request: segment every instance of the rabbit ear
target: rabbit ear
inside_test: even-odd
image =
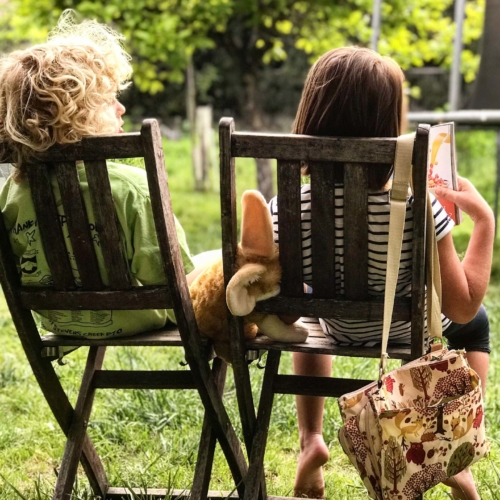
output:
[[[254,296],[249,293],[249,285],[259,280],[266,271],[266,267],[262,265],[250,263],[241,267],[233,276],[229,282],[226,291],[226,299],[227,305],[232,314],[236,316],[244,316],[253,311],[258,297]]]
[[[273,226],[271,216],[265,200],[260,192],[253,190],[248,190],[243,193],[241,202],[242,202],[241,248],[244,255],[254,255],[271,258],[274,254]]]

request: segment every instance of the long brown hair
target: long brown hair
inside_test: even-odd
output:
[[[400,134],[402,122],[403,88],[404,75],[401,69],[395,61],[366,48],[352,47],[344,47],[328,51],[312,66],[306,80],[293,128],[293,133],[322,136],[367,137],[395,137]],[[370,174],[370,189],[381,189],[387,182],[392,172],[392,166],[388,165],[386,169],[374,169]]]

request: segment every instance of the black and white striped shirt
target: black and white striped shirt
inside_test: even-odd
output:
[[[368,200],[368,286],[370,295],[383,295],[385,288],[386,264],[390,208],[389,191],[370,194]],[[381,342],[382,322],[346,321],[335,319],[319,319],[324,332],[333,338],[335,343],[343,345],[362,345],[371,346]],[[396,296],[408,296],[411,290],[411,273],[413,216],[412,207],[413,197],[409,197],[407,201],[405,224],[400,266],[396,291]],[[311,209],[311,195],[310,184],[301,187],[301,212],[303,277],[305,284],[312,285]],[[342,295],[344,275],[343,222],[343,189],[340,184],[335,190],[335,243],[336,265],[336,292]],[[454,224],[438,201],[433,197],[432,202],[436,231],[438,241],[452,230]],[[410,322],[393,322],[390,331],[390,344],[410,344]],[[279,244],[279,234],[277,196],[270,201],[269,206],[273,221],[274,239]],[[443,315],[443,331],[452,322]]]

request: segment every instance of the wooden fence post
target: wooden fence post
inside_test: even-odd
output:
[[[213,163],[214,141],[214,134],[212,126],[213,113],[211,105],[196,106],[195,119],[195,129],[194,140],[192,143],[192,152],[193,166],[195,181],[195,190],[200,191],[207,191],[210,187],[210,173]]]

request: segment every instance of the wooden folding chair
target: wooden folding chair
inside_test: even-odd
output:
[[[13,320],[27,357],[42,391],[57,421],[68,437],[53,499],[69,499],[80,460],[93,490],[102,499],[130,497],[126,488],[111,487],[98,454],[86,431],[96,389],[197,389],[205,409],[205,419],[202,430],[194,480],[190,491],[184,492],[183,497],[202,499],[210,497],[208,490],[216,439],[220,443],[239,491],[243,491],[242,479],[247,473],[246,462],[221,398],[227,366],[217,358],[210,369],[210,350],[200,337],[194,316],[180,254],[169,192],[158,123],[154,120],[145,120],[141,132],[111,136],[89,137],[73,145],[55,146],[28,166],[28,177],[36,210],[40,235],[53,279],[53,287],[22,287],[4,223],[0,223],[0,279]],[[128,262],[122,248],[105,159],[144,158],[158,241],[168,286],[132,286]],[[123,338],[89,339],[51,335],[41,337],[31,314],[31,310],[126,310],[174,308],[178,328],[166,328]],[[102,367],[106,346],[170,346],[183,348],[190,370],[150,371],[104,370]],[[51,363],[60,348],[69,346],[89,346],[89,353],[75,409],[71,405]],[[85,162],[93,208],[110,286],[103,286],[91,237],[75,164],[79,160]],[[81,278],[81,285],[76,288],[51,187],[51,178],[55,175],[58,181],[77,267]],[[165,498],[170,492],[161,488],[148,492],[148,498]]]
[[[220,170],[224,274],[226,286],[234,273],[237,237],[237,204],[235,186],[235,157],[277,158],[277,175],[280,241],[286,240],[286,245],[280,245],[280,261],[282,268],[281,292],[279,296],[257,303],[257,311],[313,318],[332,318],[366,320],[383,320],[383,297],[368,296],[368,169],[394,162],[396,138],[332,138],[291,135],[235,132],[232,118],[223,118],[220,123]],[[338,397],[371,382],[366,380],[288,375],[278,373],[282,351],[380,358],[380,347],[342,347],[333,345],[317,326],[311,330],[307,342],[300,344],[275,343],[263,336],[244,343],[241,318],[230,317],[233,367],[243,431],[249,455],[249,472],[245,479],[245,499],[256,499],[259,495],[266,496],[263,472],[263,465],[274,394],[291,394]],[[429,125],[420,125],[417,130],[413,168],[414,201],[413,206],[412,288],[411,297],[396,297],[393,321],[411,321],[411,347],[389,349],[389,357],[406,361],[422,356],[424,348],[425,283],[424,279],[427,178],[427,147]],[[311,220],[313,295],[304,293],[302,269],[301,198],[301,161],[309,165],[311,176]],[[334,188],[339,182],[344,184],[344,295],[335,295],[335,251]],[[246,353],[250,351],[268,351],[257,418],[255,414]]]

